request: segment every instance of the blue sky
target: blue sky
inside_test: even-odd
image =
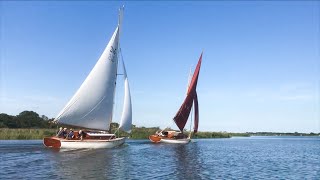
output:
[[[133,108],[133,123],[139,126],[169,126],[175,128],[172,119],[184,99],[190,66],[195,66],[202,50],[204,50],[203,60],[197,89],[198,93],[200,113],[199,131],[223,131],[242,132],[253,131],[310,132],[320,132],[320,107],[319,103],[320,63],[320,3],[315,1],[280,1],[228,1],[208,2],[179,1],[171,2],[166,1],[154,2],[143,1],[121,2],[86,1],[66,2],[52,2],[40,1],[18,2],[0,1],[1,27],[1,74],[0,112],[15,115],[24,110],[32,110],[50,117],[55,117],[79,87],[94,65],[108,42],[117,24],[117,15],[120,5],[125,4],[125,9],[121,45],[131,88]],[[120,119],[123,87],[119,86],[116,97],[115,119]]]

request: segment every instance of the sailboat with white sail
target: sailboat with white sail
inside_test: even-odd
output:
[[[149,136],[150,141],[156,143],[162,142],[166,143],[185,144],[189,143],[191,138],[191,129],[189,136],[183,133],[184,129],[189,118],[190,113],[192,109],[193,106],[194,108],[194,122],[193,133],[197,133],[198,129],[199,119],[199,114],[198,99],[196,90],[202,59],[202,52],[201,54],[197,64],[196,68],[194,72],[190,83],[187,90],[187,94],[180,108],[176,114],[173,119],[180,131],[167,131],[163,130],[154,134]]]
[[[124,137],[119,138],[114,134],[110,134],[108,131],[113,117],[115,93],[118,70],[119,54],[121,53],[119,43],[124,6],[119,9],[119,19],[118,24],[110,40],[101,56],[87,77],[74,95],[57,116],[54,121],[58,123],[69,125],[82,128],[82,131],[74,131],[74,136],[69,139],[57,136],[44,138],[43,142],[46,147],[61,148],[111,148],[122,144],[126,141]],[[124,104],[119,129],[129,132],[131,131],[132,121],[132,110],[129,83],[124,63],[122,58],[124,82]],[[82,134],[81,139],[76,137],[80,133]],[[85,134],[80,132],[85,132]]]

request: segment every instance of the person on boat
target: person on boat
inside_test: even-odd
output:
[[[170,138],[174,138],[174,135],[176,135],[172,132],[168,132],[167,137]]]
[[[56,137],[62,137],[63,128],[61,127],[60,127],[56,134]]]
[[[162,132],[163,131],[159,130],[158,131],[157,130],[155,134],[159,136],[163,135],[162,134]]]
[[[162,136],[167,137],[169,133],[167,132],[169,131],[162,131]]]
[[[84,140],[82,139],[85,138],[86,134],[84,131],[80,130],[79,129],[78,137],[80,140]]]
[[[64,128],[62,133],[63,137],[62,135],[63,138],[67,138],[68,133],[67,128]]]
[[[74,132],[72,128],[71,128],[67,136],[67,139],[73,139],[74,137]]]
[[[56,136],[57,137],[62,138],[66,138],[67,136],[67,128],[63,128],[63,130],[61,126],[60,129]]]

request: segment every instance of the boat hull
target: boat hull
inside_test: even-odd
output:
[[[160,141],[160,142],[174,144],[187,144],[192,140],[188,138],[184,139],[176,139],[162,138]]]
[[[163,143],[178,144],[186,144],[190,142],[192,140],[189,138],[175,139],[173,138],[163,137],[156,135],[150,135],[149,138],[150,141],[154,143]]]
[[[60,138],[54,137],[46,137],[48,138],[44,138],[43,144],[47,147],[53,148],[57,148],[76,149],[92,149],[107,148],[111,148],[116,147],[121,145],[125,142],[125,138],[118,138],[107,140],[97,140],[93,139],[81,140],[68,140]]]
[[[161,137],[160,137],[156,135],[150,135],[149,138],[150,141],[154,143],[159,143],[161,141]]]

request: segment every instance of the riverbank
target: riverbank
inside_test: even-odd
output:
[[[0,128],[0,140],[25,140],[38,139],[42,139],[46,137],[52,136],[56,134],[57,129],[44,129],[40,128],[36,129],[32,128]],[[156,128],[134,127],[131,134],[128,134],[124,132],[120,132],[119,135],[122,136],[130,137],[132,139],[148,139],[149,135],[153,134],[159,129],[157,128]],[[229,138],[235,136],[240,136],[249,137],[250,135],[246,133],[237,133],[217,132],[199,132],[193,136],[194,139],[205,138]]]
[[[55,128],[0,128],[0,140],[25,140],[42,139],[45,137],[55,136],[57,129]],[[216,138],[224,138],[239,137],[262,136],[319,136],[319,134],[311,133],[313,134],[301,133],[241,133],[219,132],[198,132],[192,136],[193,139]],[[117,126],[113,126],[111,132],[116,134],[121,137],[130,137],[130,139],[148,139],[149,135],[153,134],[160,129],[156,127],[147,128],[145,127],[133,127],[131,134],[125,132],[119,131],[121,132],[116,132]]]
[[[46,115],[40,115],[35,112],[31,111],[24,111],[15,116],[14,116],[3,113],[0,113],[0,140],[17,140],[42,139],[43,137],[54,136],[58,128],[57,124],[53,123],[53,118],[49,119]],[[288,132],[285,133],[281,132],[251,132],[241,133],[219,132],[198,132],[192,136],[193,139],[212,138],[222,138],[239,137],[262,136],[320,136],[319,132],[302,133],[296,132],[292,133]],[[137,127],[134,125],[132,125],[132,130],[131,134],[122,131],[118,132],[119,123],[111,123],[110,126],[111,133],[117,133],[117,136],[124,137],[129,137],[132,139],[148,139],[149,135],[153,134],[157,131],[160,130],[159,127]],[[64,127],[69,128],[78,129],[80,128],[72,126],[61,124],[59,124],[60,127]],[[168,130],[174,130],[169,128]]]
[[[48,136],[52,136],[56,134],[56,129],[27,129],[21,128],[17,129],[13,128],[0,128],[0,140],[26,140],[37,139],[41,139]]]

